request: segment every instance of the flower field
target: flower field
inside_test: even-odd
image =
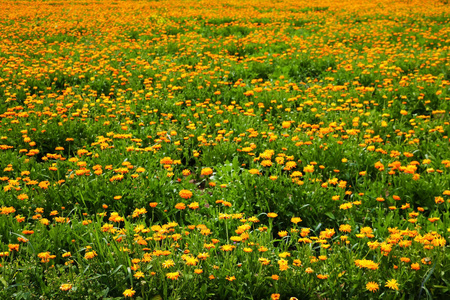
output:
[[[0,299],[405,299],[449,299],[450,291],[450,5],[444,0],[371,0],[309,1],[285,0],[69,1],[0,1]]]

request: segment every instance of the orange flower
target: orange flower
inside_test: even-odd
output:
[[[203,168],[201,171],[201,175],[206,176],[210,175],[214,172],[213,171],[211,168],[207,167],[208,168]]]
[[[270,212],[272,213],[268,213],[267,216],[270,218],[275,218],[279,215],[276,213]]]
[[[176,209],[183,210],[187,207],[186,206],[184,203],[177,203],[175,206]]]
[[[180,273],[178,272],[170,272],[172,273],[167,273],[166,276],[167,278],[172,280],[176,280],[180,277]]]
[[[300,217],[292,217],[291,220],[292,223],[296,224],[303,221],[302,220]]]
[[[271,295],[271,300],[279,300],[280,298],[280,294],[276,293]]]
[[[366,289],[372,292],[376,292],[379,288],[379,285],[375,282],[368,282],[366,285]]]
[[[8,246],[11,252],[12,251],[19,251],[19,246],[21,245],[17,244],[9,244]]]
[[[96,255],[97,257],[97,255],[96,251],[89,251],[91,252],[87,252],[85,255],[85,259],[93,259]]]
[[[131,288],[132,289],[126,289],[123,293],[124,297],[132,297],[134,296],[136,292]]]
[[[183,189],[183,191],[182,189],[179,193],[179,196],[184,199],[190,199],[192,197],[193,193],[191,191]]]
[[[420,270],[420,266],[419,263],[414,263],[412,264],[411,265],[411,269],[414,270]]]
[[[67,284],[63,284],[60,286],[60,290],[64,291],[68,291],[73,288],[72,284],[66,283]]]

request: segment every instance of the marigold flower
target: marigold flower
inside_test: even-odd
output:
[[[201,175],[206,176],[213,174],[213,170],[211,168],[207,167],[208,168],[203,168],[201,171]]]
[[[191,191],[183,189],[183,191],[182,189],[179,193],[179,196],[184,199],[190,199],[192,197],[193,193]]]
[[[177,271],[178,272],[167,273],[166,276],[167,278],[172,280],[176,280],[180,277],[180,273]]]
[[[96,251],[92,251],[85,253],[85,259],[93,259],[96,255],[97,257],[97,255]]]
[[[21,245],[17,244],[9,244],[8,247],[10,250],[11,251],[19,251],[19,246]]]
[[[397,279],[391,279],[386,282],[385,287],[389,287],[387,288],[394,290],[399,290],[399,286],[397,281],[395,280]]]
[[[350,233],[351,231],[351,225],[347,224],[341,224],[339,228],[339,231],[344,232]]]
[[[279,215],[276,213],[270,212],[272,213],[268,213],[267,216],[270,218],[275,218]]]
[[[123,293],[124,297],[132,297],[134,296],[136,292],[131,288],[132,289],[126,289]]]
[[[169,260],[165,260],[162,264],[163,268],[169,268],[175,265],[174,261],[170,259]]]
[[[199,208],[199,203],[197,202],[193,202],[188,205],[189,208],[194,210]]]
[[[312,165],[307,165],[307,166],[303,168],[303,172],[308,173],[313,173],[314,171],[314,166]]]
[[[186,206],[184,203],[177,203],[175,206],[176,209],[183,210],[187,207]]]
[[[297,224],[300,222],[302,222],[302,219],[299,217],[292,217],[291,220],[292,223]]]
[[[281,237],[285,237],[289,234],[288,233],[287,231],[282,231],[278,232],[278,235]]]
[[[379,285],[375,282],[368,282],[366,285],[366,289],[372,292],[376,292],[379,288]]]
[[[226,244],[226,245],[221,246],[221,250],[225,252],[227,252],[232,251],[235,247],[236,246]]]
[[[60,287],[60,290],[64,291],[68,291],[72,289],[73,285],[72,287],[72,284],[66,283],[64,285],[63,283]]]

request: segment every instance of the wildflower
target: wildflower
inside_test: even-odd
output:
[[[366,289],[372,292],[376,292],[379,288],[379,285],[375,282],[368,282],[366,285]]]
[[[187,207],[186,206],[184,203],[177,203],[175,206],[176,209],[183,210]]]
[[[268,213],[267,216],[270,218],[275,218],[279,215],[275,213],[270,212],[272,213]]]
[[[144,273],[140,271],[139,271],[137,272],[133,275],[133,276],[138,279],[144,277]]]
[[[209,254],[205,252],[201,253],[200,252],[197,256],[198,259],[205,260],[208,258],[209,258]]]
[[[72,287],[72,284],[66,283],[64,285],[63,283],[60,287],[60,290],[64,291],[68,291],[72,289],[73,285]]]
[[[8,247],[10,250],[11,251],[19,251],[19,246],[21,245],[17,244],[9,244]]]
[[[223,245],[222,247],[221,245],[221,250],[225,252],[227,252],[231,251],[236,247],[232,245]]]
[[[278,232],[278,235],[281,237],[285,237],[289,234],[288,233],[287,231],[282,231]]]
[[[168,279],[174,280],[177,280],[179,278],[180,274],[179,272],[171,272],[173,273],[167,273],[166,276]]]
[[[133,297],[136,292],[131,288],[132,289],[126,289],[123,293],[124,297]]]
[[[299,217],[292,217],[291,220],[292,223],[297,224],[300,222],[302,222],[302,219]]]
[[[193,193],[191,191],[183,189],[183,191],[182,189],[179,193],[179,196],[184,199],[190,199],[192,197]]]
[[[42,252],[38,254],[38,256],[41,260],[42,263],[46,263],[49,262],[50,259],[53,259],[57,256],[55,255],[51,255],[50,252],[46,251],[48,252]]]
[[[288,269],[289,268],[288,265],[288,261],[283,259],[280,259],[278,262],[279,266],[279,270],[282,271],[284,271]]]
[[[188,257],[186,260],[186,265],[191,266],[196,266],[198,262],[198,259],[194,257]]]
[[[230,278],[230,276],[226,276],[226,280],[230,281],[231,282],[237,279],[236,278],[235,276],[231,276]]]
[[[253,175],[260,174],[259,170],[257,169],[251,169],[250,168],[249,173]]]
[[[96,255],[97,257],[97,255],[96,251],[89,251],[91,252],[87,252],[84,257],[86,258],[84,259],[93,259]]]
[[[270,264],[270,260],[269,260],[265,258],[259,258],[258,261],[259,259],[259,263],[260,261],[262,265],[268,265]]]
[[[169,268],[175,265],[174,261],[170,259],[169,260],[165,260],[162,264],[163,268]]]
[[[420,267],[419,263],[415,263],[411,264],[411,269],[414,270],[419,270],[420,268]]]
[[[314,166],[312,165],[307,165],[307,166],[303,168],[303,172],[308,173],[313,173],[314,171]]]
[[[289,121],[283,121],[282,124],[282,128],[285,128],[286,129],[290,127],[291,126],[291,122]]]
[[[355,265],[359,267],[360,268],[365,268],[373,270],[377,270],[378,268],[378,264],[371,260],[361,259],[363,260],[355,260]]]
[[[351,231],[351,225],[347,224],[341,224],[339,228],[339,231],[344,232],[350,233]]]
[[[189,207],[189,208],[194,210],[199,208],[199,203],[197,202],[193,202],[187,206]]]
[[[209,168],[203,168],[201,171],[201,175],[206,176],[210,175],[214,172],[213,171],[212,169],[208,167]]]
[[[306,268],[305,272],[309,274],[313,273],[314,272],[312,268],[308,267],[309,268]]]
[[[399,290],[398,281],[397,283],[396,279],[391,279],[387,281],[385,287],[387,287],[393,290]]]

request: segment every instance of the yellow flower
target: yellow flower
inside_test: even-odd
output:
[[[197,202],[193,202],[187,206],[189,207],[189,208],[194,210],[199,208],[199,203]]]
[[[91,252],[87,252],[85,255],[85,259],[91,259],[95,257],[96,255],[97,257],[97,255],[96,251],[89,251]]]
[[[303,221],[302,220],[300,217],[292,217],[291,220],[292,223],[296,224]]]
[[[387,281],[385,287],[387,287],[393,290],[399,290],[398,281],[397,283],[396,279],[391,279]]]
[[[170,259],[165,261],[162,264],[163,268],[169,268],[175,265],[174,261]]]
[[[180,275],[180,273],[178,272],[170,272],[172,273],[167,273],[166,276],[168,279],[174,280],[177,280]]]
[[[63,284],[60,286],[60,290],[64,291],[68,291],[73,288],[72,284],[65,283],[67,284]]]
[[[236,246],[226,244],[226,245],[221,246],[221,250],[225,252],[227,252],[232,251],[235,247]]]
[[[307,165],[307,166],[303,168],[303,172],[308,173],[313,173],[314,171],[314,166],[312,165]]]
[[[124,297],[133,297],[136,292],[131,288],[132,289],[126,289],[123,293]]]
[[[276,213],[270,212],[272,213],[268,213],[267,216],[270,218],[275,218],[279,215]]]
[[[282,231],[278,232],[278,235],[281,237],[285,237],[289,234],[288,233],[287,231]]]

